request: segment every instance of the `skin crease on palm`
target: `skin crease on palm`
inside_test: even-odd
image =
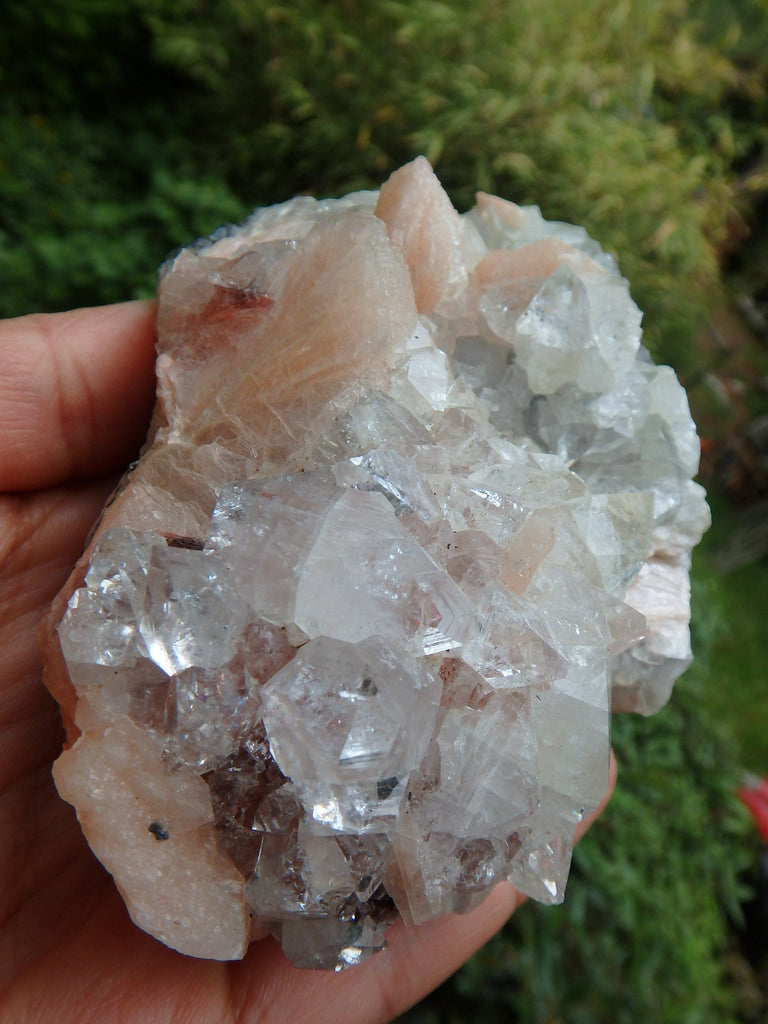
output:
[[[72,808],[58,797],[51,778],[51,763],[60,753],[63,737],[57,706],[44,687],[36,636],[50,604],[81,553],[90,530],[123,469],[137,453],[147,428],[154,396],[154,308],[139,302],[59,314],[27,317],[0,324],[0,880],[0,1019],[4,1022],[182,1022],[192,1024],[348,1021],[363,1024],[390,1020],[436,987],[501,927],[522,900],[508,884],[498,886],[478,910],[406,930],[400,923],[389,932],[389,947],[361,965],[340,974],[292,968],[271,938],[252,945],[241,963],[206,962],[181,956],[134,927],[110,878],[88,850]],[[611,789],[615,780],[615,764],[611,761]]]

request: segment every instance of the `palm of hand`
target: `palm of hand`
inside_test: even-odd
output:
[[[500,886],[475,913],[408,930],[396,925],[388,949],[362,965],[340,975],[295,970],[270,938],[253,945],[242,963],[215,963],[189,959],[163,946],[133,926],[112,881],[85,845],[73,809],[59,798],[49,772],[63,739],[57,706],[42,685],[42,669],[36,638],[51,601],[66,580],[115,481],[115,475],[137,449],[146,427],[153,394],[152,307],[140,303],[45,318],[29,318],[0,326],[0,483],[6,492],[0,499],[0,1018],[4,1021],[183,1021],[192,1024],[261,1021],[387,1021],[419,999],[453,971],[501,926],[520,900],[510,886]]]

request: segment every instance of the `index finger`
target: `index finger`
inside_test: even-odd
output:
[[[13,491],[47,488],[72,479],[92,477],[121,470],[137,452],[148,428],[154,394],[154,303],[130,302],[121,304],[53,314],[36,314],[0,323],[0,490]]]

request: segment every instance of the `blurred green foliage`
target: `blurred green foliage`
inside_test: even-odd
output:
[[[740,288],[768,305],[768,233],[748,231],[765,214],[768,191],[768,3],[764,0],[587,0],[567,6],[550,0],[339,0],[3,0],[0,17],[0,316],[152,295],[156,268],[170,250],[256,207],[302,192],[331,195],[378,185],[391,170],[420,152],[428,155],[457,205],[468,208],[477,187],[541,207],[545,217],[580,223],[618,258],[645,316],[646,340],[657,356],[688,377],[701,368],[700,331],[713,305],[724,301],[723,266],[732,266]],[[750,707],[748,680],[762,654],[760,610],[746,623],[736,597],[748,579],[724,587],[704,557],[694,577],[697,662],[678,687],[672,705],[651,721],[621,716],[614,725],[621,780],[610,811],[576,851],[573,879],[563,908],[527,908],[450,983],[409,1015],[410,1022],[510,1021],[580,1024],[708,1024],[739,1019],[739,995],[726,970],[733,943],[728,921],[737,919],[742,871],[752,853],[746,816],[734,805],[733,792],[744,753],[757,771],[766,715],[752,714],[752,733],[723,730],[739,702]],[[730,638],[727,623],[737,616],[751,639],[741,645]],[[713,681],[727,670],[731,696]]]
[[[682,369],[696,361],[691,343],[706,307],[719,290],[718,251],[747,198],[737,190],[740,167],[768,144],[765,61],[768,44],[764,0],[584,0],[564,14],[558,4],[531,0],[363,0],[270,2],[249,0],[5,0],[0,17],[0,270],[3,314],[147,293],[152,287],[151,270],[168,250],[246,210],[305,190],[329,195],[378,184],[392,169],[421,151],[432,160],[456,203],[466,208],[476,187],[541,205],[546,217],[579,222],[619,257],[646,317],[648,343]]]
[[[766,611],[768,607],[768,559],[764,558],[724,571],[720,564],[723,553],[744,544],[744,537],[740,530],[740,514],[720,495],[712,493],[709,498],[713,513],[713,527],[706,536],[696,557],[694,577],[694,625],[706,645],[693,670],[704,676],[702,700],[707,716],[727,726],[737,745],[739,762],[748,771],[759,776],[768,774],[768,674],[766,670]],[[768,537],[768,523],[764,521],[763,535]]]

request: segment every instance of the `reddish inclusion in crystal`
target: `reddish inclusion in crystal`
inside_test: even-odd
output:
[[[228,319],[244,312],[261,312],[271,309],[274,304],[274,299],[261,291],[247,287],[226,286],[216,284],[213,295],[202,312],[202,319]]]

